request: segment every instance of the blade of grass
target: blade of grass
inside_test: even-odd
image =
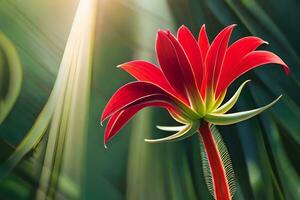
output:
[[[80,186],[82,179],[82,164],[83,148],[85,141],[86,120],[89,101],[89,97],[91,69],[91,61],[93,50],[94,32],[97,1],[93,0],[84,1],[80,1],[69,38],[67,46],[75,44],[74,48],[66,49],[61,66],[61,68],[68,68],[70,73],[65,83],[65,89],[63,89],[58,101],[51,124],[49,135],[44,168],[42,170],[39,192],[36,199],[51,198],[80,198],[81,194]],[[77,148],[75,152],[73,148],[76,143]]]
[[[16,49],[14,45],[4,34],[0,32],[0,124],[3,122],[13,107],[19,95],[21,87],[22,81],[22,69],[20,60]]]

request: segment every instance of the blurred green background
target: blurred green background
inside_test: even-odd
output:
[[[154,47],[157,29],[169,29],[174,32],[184,23],[197,35],[201,25],[205,23],[211,40],[224,26],[234,23],[238,24],[231,40],[248,35],[256,35],[268,41],[271,45],[262,47],[278,54],[291,67],[291,76],[286,76],[279,67],[268,66],[256,69],[242,77],[229,88],[230,95],[244,79],[252,79],[251,83],[244,91],[235,109],[240,110],[257,107],[271,101],[283,93],[283,98],[271,109],[259,116],[237,125],[219,128],[231,156],[236,177],[237,189],[234,199],[241,200],[268,200],[279,199],[296,200],[300,199],[300,163],[299,159],[300,147],[300,27],[300,1],[296,0],[115,0],[99,0],[97,14],[95,47],[89,99],[85,103],[89,108],[87,119],[78,122],[86,125],[82,140],[71,147],[71,153],[62,155],[53,163],[67,163],[77,156],[82,156],[82,161],[70,167],[82,177],[68,176],[60,184],[56,181],[51,181],[44,192],[48,199],[61,199],[158,200],[173,199],[177,200],[212,199],[204,182],[201,164],[199,139],[196,135],[182,142],[159,144],[146,144],[143,139],[150,137],[159,137],[162,133],[155,129],[155,125],[173,123],[167,113],[160,109],[146,109],[139,113],[108,145],[108,149],[103,148],[103,136],[104,128],[100,126],[99,119],[105,104],[117,88],[129,81],[134,80],[128,75],[115,67],[120,63],[135,59],[145,59],[156,63]],[[37,119],[48,99],[55,82],[78,2],[78,0],[0,0],[0,31],[11,44],[7,46],[7,42],[0,38],[0,118],[5,118],[0,124],[0,160],[3,164],[35,123],[41,123]],[[48,131],[34,150],[29,152],[7,177],[0,182],[0,199],[39,199],[37,195],[42,181],[41,177],[46,151],[63,152],[66,145],[48,147]],[[56,179],[63,175],[59,169],[53,172]],[[65,137],[78,137],[75,133]],[[16,48],[17,52],[11,52],[12,46]],[[13,54],[14,62],[7,56]],[[10,91],[17,93],[9,96]],[[0,163],[0,170],[5,170]],[[56,119],[54,115],[50,123]],[[16,63],[19,57],[20,65]],[[5,116],[5,110],[10,113]]]

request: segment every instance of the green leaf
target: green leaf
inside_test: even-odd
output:
[[[282,182],[281,183],[281,187],[283,188],[283,192],[287,198],[288,199],[296,199],[300,197],[300,189],[299,187],[300,183],[300,179],[290,161],[287,156],[282,144],[282,140],[279,131],[278,127],[275,122],[271,120],[266,117],[262,117],[263,126],[266,130],[266,134],[267,138],[272,146],[273,147],[271,152],[273,156],[278,174],[279,178],[278,181]]]
[[[279,97],[269,104],[265,106],[255,109],[247,111],[238,112],[236,113],[224,114],[212,113],[208,114],[203,118],[207,121],[213,124],[220,125],[228,125],[240,122],[248,119],[254,116],[259,114],[265,110],[269,108],[277,102],[282,96],[279,96]]]
[[[31,129],[23,140],[5,162],[0,164],[0,180],[3,180],[12,170],[29,151],[30,151],[39,143],[43,136],[45,132],[52,115],[53,111],[54,101],[56,101],[52,98],[51,98],[37,119],[35,123]]]
[[[0,32],[0,124],[3,122],[13,107],[19,95],[21,87],[22,79],[22,69],[20,60],[16,49],[14,45],[4,34]]]
[[[176,132],[181,130],[186,126],[161,126],[157,125],[156,127],[160,130],[165,131]]]
[[[240,95],[242,90],[246,83],[250,82],[250,80],[246,80],[238,89],[232,97],[224,104],[218,108],[214,111],[212,112],[215,113],[221,113],[219,114],[226,113],[228,111],[234,106],[238,99]]]
[[[26,136],[16,149],[5,162],[0,165],[0,179],[6,177],[11,170],[19,163],[24,156],[38,145],[45,134],[48,133],[45,156],[40,176],[38,191],[36,195],[38,199],[55,198],[63,198],[67,196],[73,199],[79,199],[81,195],[80,185],[82,180],[83,149],[85,137],[87,117],[90,93],[91,73],[95,27],[97,1],[93,0],[82,0],[79,4],[61,63],[60,68],[56,82],[51,94],[45,106],[38,117],[36,121]],[[77,151],[73,152],[75,144]]]
[[[188,124],[186,125],[176,133],[172,135],[163,138],[157,139],[145,139],[146,142],[151,143],[159,143],[163,142],[178,141],[186,138],[192,135],[196,132],[198,131],[199,123],[195,122],[195,123]]]

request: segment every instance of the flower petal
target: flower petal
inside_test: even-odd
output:
[[[265,110],[269,108],[273,105],[280,99],[282,95],[275,100],[269,104],[259,108],[247,111],[245,111],[234,113],[226,114],[212,113],[208,114],[203,118],[207,121],[213,124],[218,125],[228,125],[240,122],[248,119],[254,116],[259,114]]]
[[[261,51],[254,51],[249,53],[245,56],[233,67],[230,70],[224,78],[222,85],[222,88],[220,88],[220,92],[221,91],[225,88],[226,88],[236,79],[243,74],[254,68],[267,64],[278,64],[282,66],[287,74],[289,73],[289,69],[287,65],[276,55],[273,53],[268,51],[264,51],[260,50]]]
[[[216,36],[209,49],[207,55],[205,63],[206,64],[208,87],[211,87],[211,89],[216,89],[214,88],[217,82],[220,72],[225,55],[227,49],[230,36],[235,25],[232,25],[225,28]]]
[[[168,81],[176,91],[178,93],[182,96],[188,99],[185,88],[185,86],[180,65],[178,61],[178,57],[176,53],[175,48],[170,40],[167,36],[163,31],[159,31],[157,36],[156,47],[157,58],[160,66],[164,74]]]
[[[196,85],[194,75],[192,68],[192,67],[183,48],[176,38],[175,37],[170,31],[167,31],[166,35],[172,44],[174,48],[170,51],[174,51],[174,55],[173,58],[176,59],[176,56],[179,66],[177,67],[179,67],[182,74],[183,80],[187,90],[190,92],[194,92],[190,90],[196,89]]]
[[[161,69],[153,64],[146,61],[140,60],[137,60],[129,62],[119,65],[119,67],[126,71],[138,80],[140,81],[144,81],[152,83],[162,88],[168,92],[179,98],[181,100],[188,105],[189,104],[187,99],[181,96],[174,90],[164,75]]]
[[[166,95],[168,94],[158,87],[150,83],[146,82],[136,81],[138,82],[132,82],[125,85],[115,92],[115,93],[111,98],[107,104],[102,114],[101,120],[102,122],[110,116],[116,112],[129,105],[137,101],[150,96]]]
[[[168,131],[172,132],[176,131],[175,132],[182,130],[185,126],[186,125],[182,126],[163,126],[157,125],[157,127],[156,125],[157,129],[164,131]]]
[[[145,103],[142,103],[120,111],[112,115],[108,122],[106,126],[104,137],[104,144],[105,144],[114,136],[119,132],[121,128],[123,128],[126,124],[137,112],[146,107],[153,106],[161,107],[165,108],[169,110],[172,110],[172,105],[169,104],[164,102],[149,102]]]
[[[169,142],[172,141],[179,141],[188,137],[194,134],[198,130],[199,124],[200,123],[196,122],[194,123],[188,124],[184,126],[181,130],[174,134],[163,138],[157,139],[145,139],[146,142],[153,143]]]
[[[203,62],[201,53],[197,42],[193,35],[187,27],[183,26],[181,26],[177,34],[178,40],[183,48],[190,62],[194,76],[197,86],[199,93],[201,89],[201,85],[203,77]]]
[[[104,142],[105,146],[106,144],[113,136],[117,134],[117,133],[130,119],[130,118],[134,116],[134,115],[137,111],[132,113],[128,112],[128,114],[122,114],[126,111],[124,110],[122,110],[112,115],[109,119],[105,129],[104,136]],[[134,111],[134,109],[126,109],[129,111],[131,110]]]
[[[208,49],[210,48],[210,44],[207,36],[206,29],[205,25],[202,25],[202,26],[199,33],[198,40],[198,44],[200,48],[201,54],[203,59],[205,59],[205,58],[207,54]]]
[[[241,60],[244,56],[258,48],[260,45],[264,44],[268,44],[268,43],[260,38],[252,36],[248,36],[240,39],[233,43],[228,49],[225,56],[224,61],[218,83],[216,94],[216,96],[218,96],[227,88],[224,88],[223,84],[223,80],[227,75],[228,77],[228,73],[233,66]]]
[[[160,68],[149,62],[141,60],[135,60],[125,63],[124,63],[118,66],[119,67],[126,71],[138,80],[141,81],[145,81],[150,82],[156,84],[161,87],[167,89],[171,89],[171,87]]]
[[[170,31],[167,31],[167,36],[172,43],[174,47],[175,53],[177,55],[179,66],[181,70],[182,77],[184,82],[185,88],[188,94],[188,96],[191,101],[191,106],[196,109],[199,113],[204,113],[204,103],[200,96],[200,94],[198,91],[194,73],[190,62],[189,61],[187,56],[183,48],[176,38],[175,37]]]
[[[204,65],[207,54],[209,47],[210,49],[210,44],[207,36],[206,29],[205,25],[202,25],[202,26],[199,33],[198,40],[198,46],[199,46],[202,58],[203,68],[203,78],[201,87],[201,91],[200,92],[203,99],[206,99],[207,80],[207,68],[205,64]]]
[[[234,106],[238,99],[244,86],[247,85],[245,84],[251,81],[249,80],[247,80],[243,83],[242,83],[238,89],[232,97],[224,104],[215,110],[213,113],[226,113],[228,111]]]

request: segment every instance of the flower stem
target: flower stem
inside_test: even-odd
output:
[[[222,160],[220,155],[216,144],[212,134],[210,130],[210,126],[208,122],[203,122],[200,127],[199,129],[199,133],[203,141],[209,164],[212,177],[212,181],[214,190],[214,196],[216,200],[230,200],[231,196],[229,186],[227,179],[225,170],[223,165]]]

